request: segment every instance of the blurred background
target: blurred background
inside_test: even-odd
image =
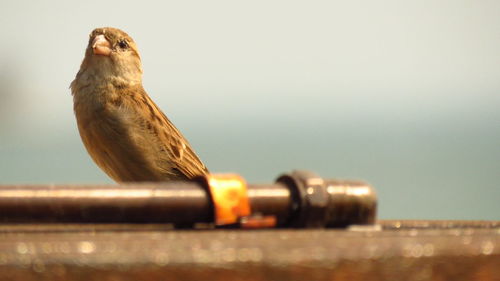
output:
[[[251,183],[272,182],[280,173],[296,169],[310,169],[324,177],[362,179],[374,185],[379,195],[380,218],[429,219],[500,219],[500,1],[394,1],[164,1],[159,5],[143,1],[3,1],[0,10],[0,184],[27,183],[113,183],[110,179],[94,165],[81,143],[72,109],[72,97],[68,88],[79,68],[91,29],[109,25],[123,29],[135,39],[141,52],[144,71],[144,85],[149,94],[184,134],[212,172],[238,172]]]

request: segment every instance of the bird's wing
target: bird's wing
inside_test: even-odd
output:
[[[135,100],[141,102],[143,114],[150,114],[150,116],[145,116],[144,120],[148,120],[153,123],[150,124],[153,131],[161,141],[170,156],[173,166],[172,168],[177,170],[188,178],[190,179],[208,173],[208,170],[195,153],[188,142],[179,131],[147,94],[142,87],[134,92],[138,95]]]

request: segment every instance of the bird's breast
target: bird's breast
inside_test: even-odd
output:
[[[107,100],[107,102],[91,106],[80,104],[75,106],[75,112],[81,137],[86,148],[93,159],[109,176],[118,181],[137,181],[141,180],[164,179],[171,168],[168,160],[169,156],[155,134],[151,134],[143,124],[142,119],[136,112],[116,101]]]

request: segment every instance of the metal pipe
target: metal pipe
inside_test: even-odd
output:
[[[131,183],[116,185],[6,185],[0,186],[0,222],[17,223],[50,222],[99,223],[170,223],[186,227],[199,223],[213,223],[213,205],[206,184],[202,181],[174,181],[159,183]],[[296,177],[293,173],[287,178],[290,182],[278,180],[275,184],[248,185],[247,192],[253,215],[275,216],[278,227],[341,227],[351,224],[365,224],[374,222],[376,210],[376,196],[371,187],[363,183],[344,181],[325,180],[321,187],[325,196],[319,198],[317,194],[310,194],[306,185],[300,187],[303,192],[298,192],[293,182]],[[316,201],[325,203],[319,207],[314,205]],[[303,221],[314,220],[313,224],[295,221]],[[316,218],[319,209],[321,219]]]
[[[0,221],[5,222],[139,222],[160,222],[177,223],[210,222],[213,216],[212,208],[207,191],[197,182],[169,182],[167,183],[138,183],[115,185],[84,185],[64,186],[44,185],[22,186],[18,185],[10,186],[1,186],[0,191]]]
[[[159,222],[181,224],[208,223],[213,221],[213,207],[207,190],[201,183],[194,182],[136,183],[116,185],[81,185],[65,186],[43,185],[5,185],[0,187],[0,222],[127,222],[138,223],[142,222],[155,223]],[[272,185],[248,185],[248,195],[253,212],[265,215],[276,215],[281,221],[286,220],[290,212],[290,193],[286,186],[279,184]]]

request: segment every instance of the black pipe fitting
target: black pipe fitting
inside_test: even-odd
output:
[[[375,223],[377,202],[375,193],[372,187],[363,182],[355,181],[324,180],[315,173],[307,171],[294,171],[291,173],[280,176],[276,181],[289,187],[292,197],[291,216],[284,226],[291,227],[305,228],[326,227],[344,227],[351,224],[371,224]]]

